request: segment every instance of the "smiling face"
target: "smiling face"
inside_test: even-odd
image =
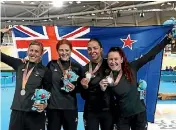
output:
[[[100,61],[102,58],[102,50],[104,49],[102,49],[97,41],[91,41],[88,43],[88,47],[87,51],[88,49],[88,54],[90,57],[91,61],[96,62]]]
[[[68,61],[71,55],[71,49],[69,45],[65,44],[61,44],[58,49],[58,53],[61,59],[61,60],[66,61]]]
[[[30,62],[33,62],[38,63],[41,59],[42,54],[43,52],[43,48],[42,50],[41,46],[37,45],[30,45],[27,52],[28,57]]]
[[[119,53],[120,52],[115,51],[117,52],[109,52],[107,62],[108,60],[108,66],[109,66],[111,70],[115,71],[116,69],[117,71],[121,70],[123,61],[123,59]]]

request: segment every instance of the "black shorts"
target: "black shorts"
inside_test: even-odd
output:
[[[147,130],[148,126],[147,118],[146,115],[146,111],[143,112],[139,113],[129,117],[119,117],[118,121],[117,122],[117,129],[120,130],[130,130],[131,127],[131,130]]]
[[[10,119],[9,130],[45,130],[45,125],[46,117],[44,112],[38,113],[40,112],[26,112],[14,110],[12,110]]]
[[[85,117],[86,125],[85,130],[99,130],[99,125],[101,129],[102,130],[111,130],[113,126],[112,119],[112,113],[109,111],[93,112],[87,111],[86,114],[86,119]]]
[[[78,111],[76,110],[62,110],[52,109],[48,109],[47,111],[47,115],[48,121],[47,130],[61,130],[62,125],[64,129],[65,130],[77,130],[78,116]]]

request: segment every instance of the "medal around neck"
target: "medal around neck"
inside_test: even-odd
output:
[[[24,96],[26,92],[25,89],[22,89],[20,92],[21,96]]]
[[[25,89],[27,81],[28,81],[29,77],[31,74],[35,66],[33,66],[27,73],[28,68],[29,62],[28,62],[26,67],[23,73],[22,86],[22,90],[20,92],[21,96],[24,96],[26,93]]]
[[[92,74],[90,72],[86,72],[85,76],[86,74],[86,78],[88,78],[90,80],[92,78]]]
[[[92,64],[90,61],[89,65],[89,69],[87,73],[86,71],[86,78],[91,79],[91,78],[95,78],[95,73],[98,71],[102,64],[103,60],[101,60],[96,66],[93,71]]]

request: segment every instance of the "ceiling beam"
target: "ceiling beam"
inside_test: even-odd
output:
[[[96,19],[99,20],[97,19],[104,20],[108,19],[106,20],[111,19],[115,19],[112,17],[104,17],[90,16],[72,16],[67,18],[70,19],[70,18],[73,19]]]
[[[14,16],[14,17],[18,17],[23,15],[27,13],[28,13],[29,9],[28,11],[23,12]],[[29,11],[31,11],[31,12],[35,10],[36,9],[33,9]]]
[[[97,10],[99,9],[93,6],[87,5],[89,7],[95,9],[93,10]]]
[[[49,9],[46,9],[41,13],[37,16],[39,17],[43,15],[49,11],[49,10],[53,9],[53,6],[48,6],[47,8]],[[61,10],[60,12],[64,12],[62,10],[64,10],[66,7],[66,5],[63,5],[62,8],[65,8]]]
[[[16,8],[26,8],[30,9],[37,8],[37,6],[33,5],[22,5],[8,4],[1,4],[1,7],[5,7]]]
[[[141,10],[130,10],[132,11],[125,10],[123,9],[128,9],[134,7],[134,5],[130,5],[130,6],[117,7],[109,9],[105,9],[90,11],[82,12],[72,13],[64,14],[56,15],[52,15],[49,17],[42,17],[34,18],[36,17],[32,18],[33,17],[29,18],[31,17],[25,17],[18,19],[20,18],[8,17],[1,17],[1,20],[22,20],[20,19],[29,20],[40,20],[48,18],[56,18],[60,17],[61,19],[61,17],[76,16],[90,14],[95,13],[99,13],[103,11],[111,11],[124,10],[120,13],[138,12]],[[156,2],[152,2],[140,4],[135,5],[136,9],[138,7],[143,7],[153,5],[164,3],[161,1],[154,1]],[[153,10],[153,13],[155,11],[168,11],[172,9],[162,9],[164,10],[159,9],[157,10]],[[43,15],[45,13],[49,11],[47,9],[46,11],[42,12],[39,16]],[[152,10],[144,10],[147,12],[152,11]]]
[[[106,5],[104,9],[106,9],[110,7],[115,4],[118,4],[120,2],[116,1],[110,4],[104,1],[101,1],[104,3],[108,5],[107,7]]]
[[[81,11],[82,12],[88,11],[89,10],[93,8],[89,6],[89,7]]]
[[[49,7],[49,8],[38,15],[38,17],[42,16],[43,15],[53,8],[54,7]]]
[[[1,17],[1,20],[22,20],[20,19],[27,20],[40,20],[58,18],[63,18],[70,17],[68,18],[74,17],[74,18],[78,17],[81,18],[88,17],[92,17],[90,16],[83,16],[68,14],[64,14],[60,15],[51,15],[48,17],[49,16],[39,17]],[[173,11],[173,9],[162,9],[164,10],[159,9],[155,9],[153,10],[129,10],[131,11],[127,10],[124,10],[120,12],[121,14],[130,13],[140,13],[142,11],[146,13],[147,12],[160,12],[165,11],[165,12],[169,11]],[[97,19],[99,19],[99,17],[97,16],[94,17]],[[114,11],[114,13],[117,13],[117,11]],[[107,17],[106,15],[107,19],[109,19],[108,15]]]
[[[27,9],[24,9],[29,12],[35,16],[37,17],[37,15],[31,11]]]
[[[39,8],[43,5],[43,1],[42,1],[38,4],[37,8]]]

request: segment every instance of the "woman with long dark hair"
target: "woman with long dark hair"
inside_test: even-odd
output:
[[[148,62],[154,59],[157,54],[163,50],[166,45],[170,43],[170,38],[166,37],[161,43],[157,45],[146,54],[142,57],[137,60],[133,61],[129,63],[123,51],[120,47],[113,47],[109,50],[107,59],[109,68],[111,69],[109,76],[105,78],[100,81],[100,85],[103,91],[106,91],[107,86],[112,86],[112,91],[117,101],[117,107],[119,111],[119,116],[116,122],[117,122],[117,129],[120,130],[143,130],[147,129],[146,109],[144,105],[140,100],[139,94],[137,90],[137,73],[140,68]]]
[[[90,57],[90,61],[84,68],[84,77],[86,77],[81,80],[81,83],[84,89],[83,90],[81,93],[82,96],[85,100],[84,113],[84,117],[86,124],[86,130],[99,130],[99,126],[100,124],[101,130],[110,130],[112,126],[112,118],[110,98],[110,94],[108,91],[104,92],[101,89],[99,83],[101,79],[105,76],[106,71],[108,67],[107,64],[107,60],[103,59],[102,52],[103,54],[103,49],[101,44],[99,40],[95,39],[91,39],[88,43],[88,54]]]

